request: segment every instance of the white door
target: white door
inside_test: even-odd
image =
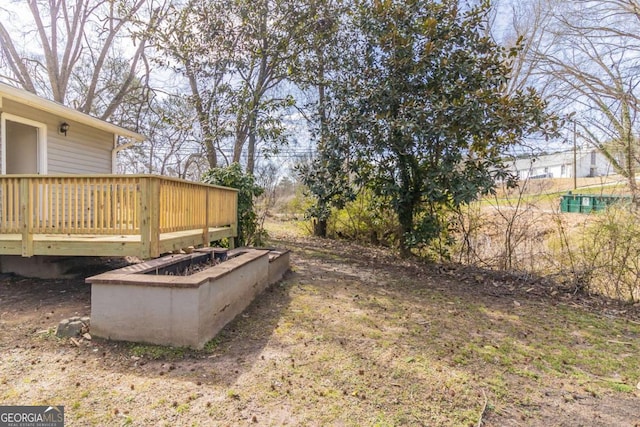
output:
[[[1,123],[2,127],[1,138],[1,158],[2,174],[47,174],[46,155],[46,125],[30,120],[8,114],[2,114]]]
[[[38,128],[28,125],[11,121],[7,121],[6,133],[7,137],[6,142],[6,174],[38,174]]]

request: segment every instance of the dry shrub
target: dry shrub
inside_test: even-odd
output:
[[[521,200],[518,204],[506,203],[494,203],[490,206],[482,207],[481,203],[475,203],[464,207],[457,211],[452,219],[457,231],[456,245],[452,250],[455,259],[459,262],[489,268],[503,270],[514,270],[534,272],[539,270],[539,258],[545,255],[544,241],[551,231],[548,227],[548,221],[544,218],[546,214],[534,205]]]
[[[586,276],[590,291],[599,292],[614,298],[635,302],[640,296],[640,215],[638,211],[619,205],[610,208],[598,215],[594,215],[594,221],[586,226],[582,235],[572,237],[572,244],[576,247],[574,257],[575,263]]]
[[[514,270],[551,277],[579,291],[599,293],[618,299],[635,302],[640,298],[640,213],[623,206],[613,206],[603,212],[587,215],[571,213],[561,213],[556,210],[542,209],[529,203],[521,203],[516,206],[494,206],[481,208],[479,204],[471,205],[454,213],[455,225],[458,232],[455,247],[451,250],[458,262],[486,268],[505,270]]]

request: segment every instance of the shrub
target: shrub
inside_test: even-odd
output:
[[[252,244],[257,245],[261,245],[265,237],[264,231],[259,228],[258,223],[258,218],[254,206],[254,198],[260,196],[264,191],[260,186],[256,185],[253,175],[243,172],[239,163],[234,163],[227,167],[214,168],[207,171],[203,177],[205,183],[224,186],[232,188],[238,189],[238,235],[236,238],[236,246],[242,246]]]
[[[362,242],[369,242],[377,245],[392,246],[396,245],[396,235],[398,224],[392,211],[382,198],[374,196],[371,191],[363,190],[351,201],[347,202],[343,208],[334,210],[328,220],[328,231],[329,235],[345,238]]]
[[[640,215],[637,211],[618,205],[610,208],[598,215],[597,219],[586,227],[583,235],[578,245],[578,250],[575,259],[588,280],[589,289],[600,292],[615,298],[627,300],[632,302],[637,301],[640,296]]]

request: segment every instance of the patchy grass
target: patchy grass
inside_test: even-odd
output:
[[[78,347],[65,340],[43,339],[34,333],[49,326],[37,309],[42,293],[23,290],[21,299],[2,312],[3,339],[0,343],[2,404],[33,402],[65,404],[67,425],[185,425],[319,425],[374,426],[418,425],[441,426],[566,425],[634,425],[638,420],[640,368],[640,324],[631,307],[622,308],[609,301],[586,299],[557,288],[546,288],[536,282],[523,283],[521,277],[399,260],[383,251],[344,243],[298,237],[281,224],[273,244],[293,248],[292,273],[268,290],[201,350],[111,342],[95,339]],[[71,290],[46,303],[58,314],[81,311],[90,299],[80,291]],[[0,284],[0,299],[8,298],[13,284]]]
[[[129,350],[132,355],[136,357],[142,357],[153,360],[172,360],[185,358],[183,357],[191,351],[187,348],[155,345],[149,344],[131,344]]]

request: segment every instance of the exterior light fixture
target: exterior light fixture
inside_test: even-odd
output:
[[[65,135],[66,137],[70,126],[67,122],[64,122],[60,124],[59,131],[60,133]]]

